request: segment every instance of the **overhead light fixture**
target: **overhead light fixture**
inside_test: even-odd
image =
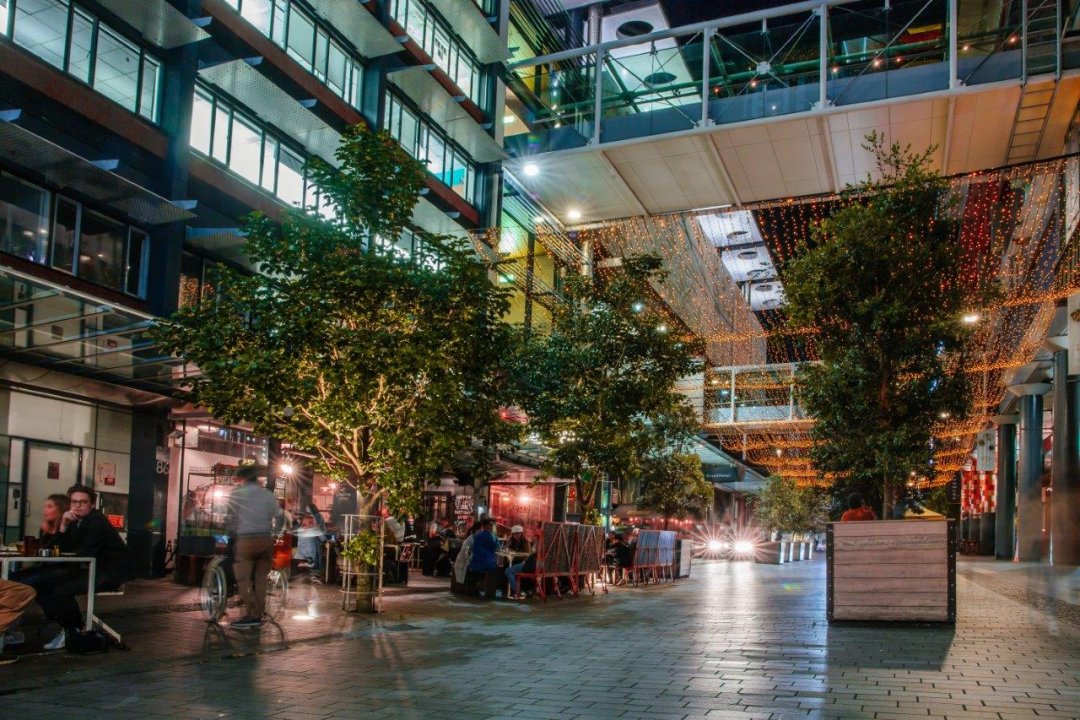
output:
[[[536,224],[542,224],[545,222],[545,218],[540,215],[538,215],[533,218],[533,222]]]
[[[514,123],[516,119],[513,114],[506,114],[503,118],[503,125],[509,125]]]
[[[963,315],[962,320],[966,324],[973,324],[977,323],[980,319],[980,315],[976,313],[970,313]]]
[[[635,313],[639,313],[643,311],[645,307],[644,303],[640,301],[637,301],[632,304],[632,309]]]
[[[657,332],[661,333],[662,334],[668,332],[668,328],[665,324],[661,324],[656,327]]]
[[[577,209],[570,209],[567,213],[568,219],[572,221],[576,221],[581,219],[582,215],[581,211]]]
[[[523,171],[526,176],[533,177],[537,176],[540,173],[539,168],[536,164],[532,163],[528,163],[523,166]]]

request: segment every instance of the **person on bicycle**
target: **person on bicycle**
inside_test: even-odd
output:
[[[275,495],[258,483],[258,470],[252,466],[244,466],[237,470],[236,477],[243,484],[233,490],[229,498],[229,528],[234,539],[234,570],[239,592],[247,615],[231,623],[232,627],[239,629],[257,628],[261,626],[264,611],[268,575],[271,569],[275,542],[273,531],[274,521],[281,513]]]

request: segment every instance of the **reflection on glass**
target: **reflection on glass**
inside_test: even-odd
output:
[[[0,173],[0,250],[34,262],[45,262],[47,249],[47,239],[49,194],[45,191],[11,176]]]
[[[75,77],[83,82],[89,83],[92,63],[93,19],[84,12],[77,10],[73,13],[71,38],[69,44],[69,61],[68,72]]]
[[[74,272],[74,256],[77,238],[78,208],[76,204],[64,198],[59,198],[56,207],[53,231],[53,243],[52,266],[67,272]]]
[[[124,266],[125,226],[95,212],[83,211],[79,236],[79,252],[78,273],[80,277],[95,283],[120,290]]]
[[[132,228],[130,232],[127,255],[125,285],[124,290],[132,295],[142,296],[144,292],[143,281],[144,274],[143,270],[148,240],[148,236],[142,231]]]
[[[113,32],[105,28],[100,28],[97,40],[94,81],[94,88],[119,104],[132,111],[136,110],[138,93],[139,55],[138,50]]]
[[[63,69],[65,49],[65,37],[67,26],[68,3],[64,0],[22,0],[16,4],[14,35],[15,42],[51,65]]]

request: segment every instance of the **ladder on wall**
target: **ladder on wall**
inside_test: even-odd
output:
[[[1060,0],[1024,0],[1021,4],[1023,19],[1021,28],[1022,40],[1022,82],[1021,95],[1015,115],[1005,160],[1005,165],[1036,160],[1056,94],[1060,72],[1061,29],[1060,12]],[[1053,74],[1053,80],[1032,86],[1028,81],[1033,76]]]

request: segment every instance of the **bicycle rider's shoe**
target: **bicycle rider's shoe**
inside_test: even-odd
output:
[[[229,626],[238,629],[253,629],[261,627],[262,622],[260,619],[246,616],[238,620],[232,622]]]

